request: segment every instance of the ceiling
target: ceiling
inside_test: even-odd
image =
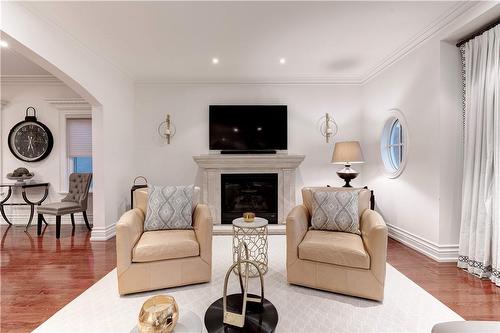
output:
[[[396,52],[455,10],[460,5],[456,2],[439,1],[409,2],[250,2],[25,2],[24,6],[60,27],[95,53],[105,58],[138,82],[197,82],[298,81],[361,80]],[[220,60],[217,65],[212,64],[213,56]],[[286,58],[286,64],[280,64],[280,58]]]

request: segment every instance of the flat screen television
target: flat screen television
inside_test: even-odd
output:
[[[209,149],[216,150],[237,152],[254,151],[262,151],[287,150],[287,105],[211,105],[209,108]]]

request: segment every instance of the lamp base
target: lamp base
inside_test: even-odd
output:
[[[359,174],[356,170],[352,169],[349,164],[346,164],[344,168],[336,172],[339,177],[345,181],[345,185],[342,187],[353,187],[349,184],[351,180],[356,178]]]

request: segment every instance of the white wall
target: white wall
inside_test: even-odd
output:
[[[344,184],[334,172],[342,167],[329,163],[332,154],[333,144],[327,144],[318,129],[319,120],[327,111],[334,117],[339,127],[339,132],[333,141],[350,140],[359,140],[361,136],[361,115],[360,86],[314,85],[196,85],[142,84],[136,86],[136,140],[135,145],[136,173],[147,177],[152,184],[189,184],[197,181],[197,166],[191,156],[208,153],[208,109],[210,104],[286,104],[288,108],[288,154],[305,154],[306,158],[299,168],[297,174],[297,202],[301,197],[299,192],[302,185],[339,185]],[[171,117],[178,131],[170,145],[166,145],[157,133],[157,127],[168,112]],[[362,184],[361,176],[354,184]],[[361,167],[355,166],[361,171]]]
[[[440,45],[440,80],[439,84],[440,98],[440,124],[439,139],[440,149],[439,153],[440,159],[439,172],[440,176],[439,219],[439,244],[457,244],[459,240],[459,234],[461,218],[461,203],[463,160],[463,107],[462,100],[463,96],[462,77],[462,66],[460,54],[455,44],[442,41]]]
[[[61,131],[59,117],[60,111],[47,102],[45,98],[80,98],[75,92],[63,84],[2,84],[1,99],[9,103],[2,108],[0,120],[1,132],[0,141],[2,146],[0,158],[1,182],[10,183],[14,182],[6,178],[6,174],[19,167],[25,167],[36,175],[33,180],[50,183],[49,194],[44,203],[60,201],[64,196],[60,191],[60,153],[67,147],[62,147],[60,137],[67,134]],[[49,156],[42,161],[29,163],[19,160],[13,156],[8,147],[8,135],[11,128],[25,118],[25,111],[28,106],[35,106],[38,120],[48,126],[54,136],[54,147]],[[16,224],[26,224],[29,216],[29,206],[6,206],[6,212],[10,221]],[[35,201],[43,195],[43,189],[31,189],[28,194],[29,198]],[[9,202],[23,202],[20,189],[16,189]],[[89,219],[92,219],[92,195],[89,196]],[[76,223],[84,223],[81,214],[76,214]],[[70,223],[69,214],[62,219],[62,223]],[[47,215],[47,222],[52,223],[53,218]],[[7,224],[2,219],[0,223]],[[35,217],[33,223],[37,223]]]
[[[364,176],[367,184],[375,190],[378,208],[388,223],[432,242],[438,242],[439,218],[439,133],[440,129],[439,86],[439,43],[429,43],[419,48],[366,84],[363,88],[363,126],[363,144],[367,147],[365,155],[366,160]],[[397,108],[405,115],[408,125],[409,144],[408,149],[408,160],[405,171],[398,178],[390,179],[384,175],[380,154],[380,136],[390,108]]]
[[[21,3],[2,3],[1,22],[2,38],[7,40],[12,48],[60,79],[92,105],[93,130],[94,204],[94,224],[91,240],[104,240],[114,236],[116,223],[121,215],[128,207],[130,186],[132,181],[134,160],[131,152],[134,141],[134,125],[133,121],[134,107],[134,88],[132,79],[111,63],[90,51],[78,41],[57,26],[35,15],[23,7]]]
[[[463,159],[462,152],[462,91],[461,62],[459,50],[455,45],[457,38],[461,38],[468,25],[477,25],[477,20],[486,13],[500,10],[494,3],[483,2],[474,6],[437,34],[424,42],[362,86],[363,144],[367,147],[365,155],[364,182],[375,190],[378,210],[382,213],[389,226],[389,235],[439,261],[457,261],[461,208],[461,191]],[[390,179],[384,176],[379,147],[382,129],[391,108],[399,108],[407,118],[409,138],[408,161],[405,171],[398,178]]]

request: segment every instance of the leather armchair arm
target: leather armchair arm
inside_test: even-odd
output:
[[[303,239],[308,229],[310,216],[307,208],[303,205],[299,205],[294,207],[287,217],[286,222],[286,229],[287,251],[287,265],[293,264],[298,258],[298,246]]]
[[[212,238],[213,224],[211,214],[209,209],[207,205],[202,204],[198,204],[195,209],[193,216],[193,225],[194,229],[200,248],[200,256],[202,260],[211,265],[212,255]]]
[[[385,280],[386,261],[387,253],[387,242],[388,232],[387,227],[381,215],[375,211],[368,209],[366,209],[362,215],[361,222],[361,235],[366,248],[370,256],[371,266],[371,270],[379,282],[383,285]]]
[[[117,272],[119,276],[128,269],[132,262],[132,252],[135,245],[142,235],[143,231],[145,216],[141,209],[135,208],[124,213],[116,225],[116,242],[117,264]]]

